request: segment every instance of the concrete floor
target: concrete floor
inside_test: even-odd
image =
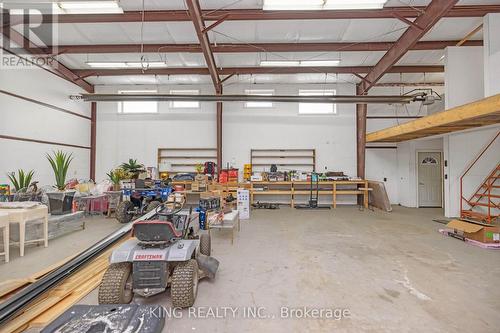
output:
[[[500,252],[481,249],[441,235],[436,231],[444,226],[431,220],[442,216],[442,211],[437,209],[413,209],[394,207],[392,214],[378,211],[360,211],[355,207],[341,207],[330,211],[307,211],[284,208],[273,211],[261,210],[253,211],[251,220],[242,222],[242,230],[231,247],[229,231],[213,232],[213,256],[220,260],[220,268],[215,281],[201,280],[195,305],[196,314],[183,309],[181,318],[168,319],[164,332],[436,332],[500,332]],[[342,319],[318,319],[280,318],[281,307],[323,309],[325,317],[328,310],[348,310]],[[136,298],[134,302],[170,306],[169,292],[148,299]],[[264,318],[244,318],[244,309],[262,306]],[[96,304],[97,292],[93,291],[81,303]],[[228,307],[235,307],[235,316],[232,311],[223,312]]]
[[[122,226],[115,218],[92,217],[86,218],[86,229],[73,232],[48,241],[50,246],[44,249],[43,245],[32,244],[25,246],[25,255],[19,258],[19,247],[13,246],[10,247],[10,263],[5,263],[2,256],[0,260],[0,281],[29,277],[33,274],[68,257],[78,253],[87,248],[109,234]]]

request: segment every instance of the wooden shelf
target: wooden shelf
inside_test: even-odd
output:
[[[158,158],[165,159],[216,159],[216,157],[214,156],[161,156]]]
[[[196,172],[195,167],[200,164],[203,164],[208,161],[216,161],[217,148],[193,147],[195,148],[158,148],[157,157],[158,168],[160,171],[160,165],[167,162],[173,167],[180,167],[180,169],[186,168],[186,170],[165,170],[170,173],[189,173]]]
[[[313,157],[309,155],[305,156],[298,155],[280,156],[275,155],[261,156],[260,155],[258,156],[254,155],[253,158],[278,158],[282,159],[287,158],[304,158],[304,159],[308,158],[312,158]]]
[[[304,171],[315,171],[316,167],[316,154],[315,149],[272,149],[251,149],[250,154],[250,164],[254,167],[269,167],[272,165],[283,167],[286,169],[292,169],[296,167],[304,167],[309,170]],[[254,164],[255,160],[267,160],[268,162],[264,163],[260,162]],[[305,162],[298,163],[301,158]]]
[[[286,203],[294,207],[296,200],[300,196],[309,195],[311,192],[309,188],[305,188],[305,186],[310,186],[310,181],[290,181],[282,182],[261,181],[257,182],[250,182],[251,186],[251,203],[255,203],[254,196],[257,195],[290,195],[290,201]],[[331,196],[331,205],[335,208],[337,204],[337,195],[363,195],[363,203],[366,208],[368,207],[368,182],[365,180],[354,180],[350,181],[329,181],[319,182],[318,196],[326,197]],[[256,188],[262,188],[263,185],[269,188],[261,191]],[[285,189],[279,189],[276,187],[288,187]],[[344,187],[351,186],[351,189]],[[313,189],[313,193],[315,193],[315,189]]]
[[[294,189],[293,194],[302,195],[309,195],[310,193],[310,191],[308,190],[295,190]],[[333,193],[333,191],[331,190],[321,190],[317,193],[320,195],[332,195]],[[314,193],[315,193],[314,189],[313,192]]]
[[[251,165],[254,166],[269,166],[275,164],[273,165],[280,166],[314,166],[314,164],[310,163],[255,163]]]

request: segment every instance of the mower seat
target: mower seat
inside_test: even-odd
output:
[[[183,233],[175,228],[171,221],[151,220],[145,220],[143,221],[139,221],[134,223],[133,228],[133,234],[139,241],[144,242],[168,242],[175,238],[179,238],[182,237]]]

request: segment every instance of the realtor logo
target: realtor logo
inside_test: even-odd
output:
[[[54,4],[50,2],[37,3],[33,2],[4,1],[0,3],[0,28],[2,33],[0,35],[1,44],[0,59],[0,69],[6,69],[33,68],[50,66],[54,67],[58,64],[54,57],[57,53],[57,15],[54,15]]]

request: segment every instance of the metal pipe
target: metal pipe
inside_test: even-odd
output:
[[[125,236],[131,231],[133,223],[129,223],[125,226],[101,240],[66,263],[23,289],[8,299],[4,302],[0,304],[0,325],[3,325],[44,293],[68,277],[79,269],[85,264],[98,255],[107,248],[120,239]],[[151,218],[156,213],[154,210],[133,221],[137,221]],[[0,332],[2,330],[0,326]]]
[[[425,92],[411,95],[365,95],[359,96],[345,95],[323,96],[298,96],[276,95],[269,96],[249,95],[182,95],[160,94],[89,94],[73,95],[69,97],[74,100],[82,100],[88,102],[106,102],[129,101],[197,101],[220,102],[226,102],[257,101],[261,102],[322,103],[341,103],[354,104],[358,103],[367,104],[407,104],[416,101],[422,101],[425,96]]]

